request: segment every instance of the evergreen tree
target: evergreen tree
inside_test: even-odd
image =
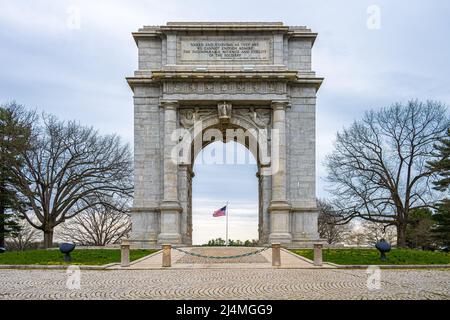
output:
[[[433,219],[433,212],[429,209],[425,208],[423,209],[416,209],[410,212],[408,224],[406,231],[406,239],[407,245],[411,248],[423,248],[432,247],[432,230],[435,223]]]
[[[436,190],[444,192],[448,195],[450,180],[450,127],[447,132],[447,136],[441,140],[439,144],[435,146],[438,160],[429,163],[429,165],[437,174],[439,178],[434,184]],[[438,208],[436,212],[433,216],[434,221],[436,222],[436,226],[433,230],[436,240],[445,245],[450,245],[450,198],[445,198],[438,204]]]
[[[439,205],[437,212],[433,216],[434,221],[436,222],[436,226],[433,230],[436,240],[437,240],[444,245],[450,246],[450,199],[444,199]]]
[[[14,103],[0,106],[0,247],[5,247],[5,238],[9,236],[15,236],[20,230],[17,213],[19,208],[27,206],[14,189],[15,181],[14,175],[12,172],[13,168],[20,168],[23,161],[21,154],[29,146],[29,142],[31,130],[31,123],[32,113],[25,112],[24,108]]]

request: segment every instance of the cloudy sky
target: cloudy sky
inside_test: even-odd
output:
[[[133,73],[137,66],[137,51],[130,33],[143,25],[159,25],[171,21],[281,21],[288,25],[305,25],[320,33],[313,52],[313,69],[326,79],[318,95],[317,112],[317,192],[319,196],[326,196],[322,163],[326,153],[330,152],[336,131],[349,124],[366,110],[413,98],[439,100],[450,104],[450,40],[450,2],[446,0],[423,1],[419,0],[372,1],[358,0],[334,1],[296,1],[230,0],[225,1],[185,0],[144,1],[82,0],[0,0],[0,104],[14,100],[27,106],[55,114],[64,119],[79,119],[82,123],[94,126],[104,133],[118,132],[128,142],[133,141],[132,94],[124,78]],[[254,165],[237,166],[211,166],[197,165],[194,186],[194,241],[200,242],[216,236],[224,236],[224,220],[212,220],[210,211],[222,205],[223,201],[230,200],[230,229],[232,238],[250,239],[257,236],[257,184]],[[380,11],[380,28],[369,22],[374,4]]]

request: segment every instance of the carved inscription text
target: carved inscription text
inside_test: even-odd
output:
[[[230,60],[247,61],[269,61],[270,57],[270,42],[268,39],[246,40],[217,40],[195,39],[196,40],[181,39],[180,55],[181,61],[226,61]]]

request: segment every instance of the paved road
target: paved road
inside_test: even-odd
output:
[[[60,270],[0,270],[0,299],[445,299],[450,300],[450,271],[440,270],[381,270],[381,290],[370,291],[367,287],[368,276],[365,270],[307,269],[298,270],[292,269],[251,269],[223,270],[216,269],[200,270],[171,270],[88,271],[81,271],[81,290],[70,290],[66,288],[67,274]]]

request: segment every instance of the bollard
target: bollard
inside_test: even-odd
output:
[[[275,267],[280,267],[281,265],[281,255],[280,251],[281,247],[281,244],[277,243],[273,243],[272,246],[272,266]]]
[[[129,241],[125,240],[123,240],[121,246],[121,267],[129,267],[130,265],[130,245]]]
[[[322,255],[322,251],[323,245],[321,244],[314,244],[314,265],[317,266],[322,266],[323,262]]]
[[[162,245],[162,267],[171,267],[171,245]]]

